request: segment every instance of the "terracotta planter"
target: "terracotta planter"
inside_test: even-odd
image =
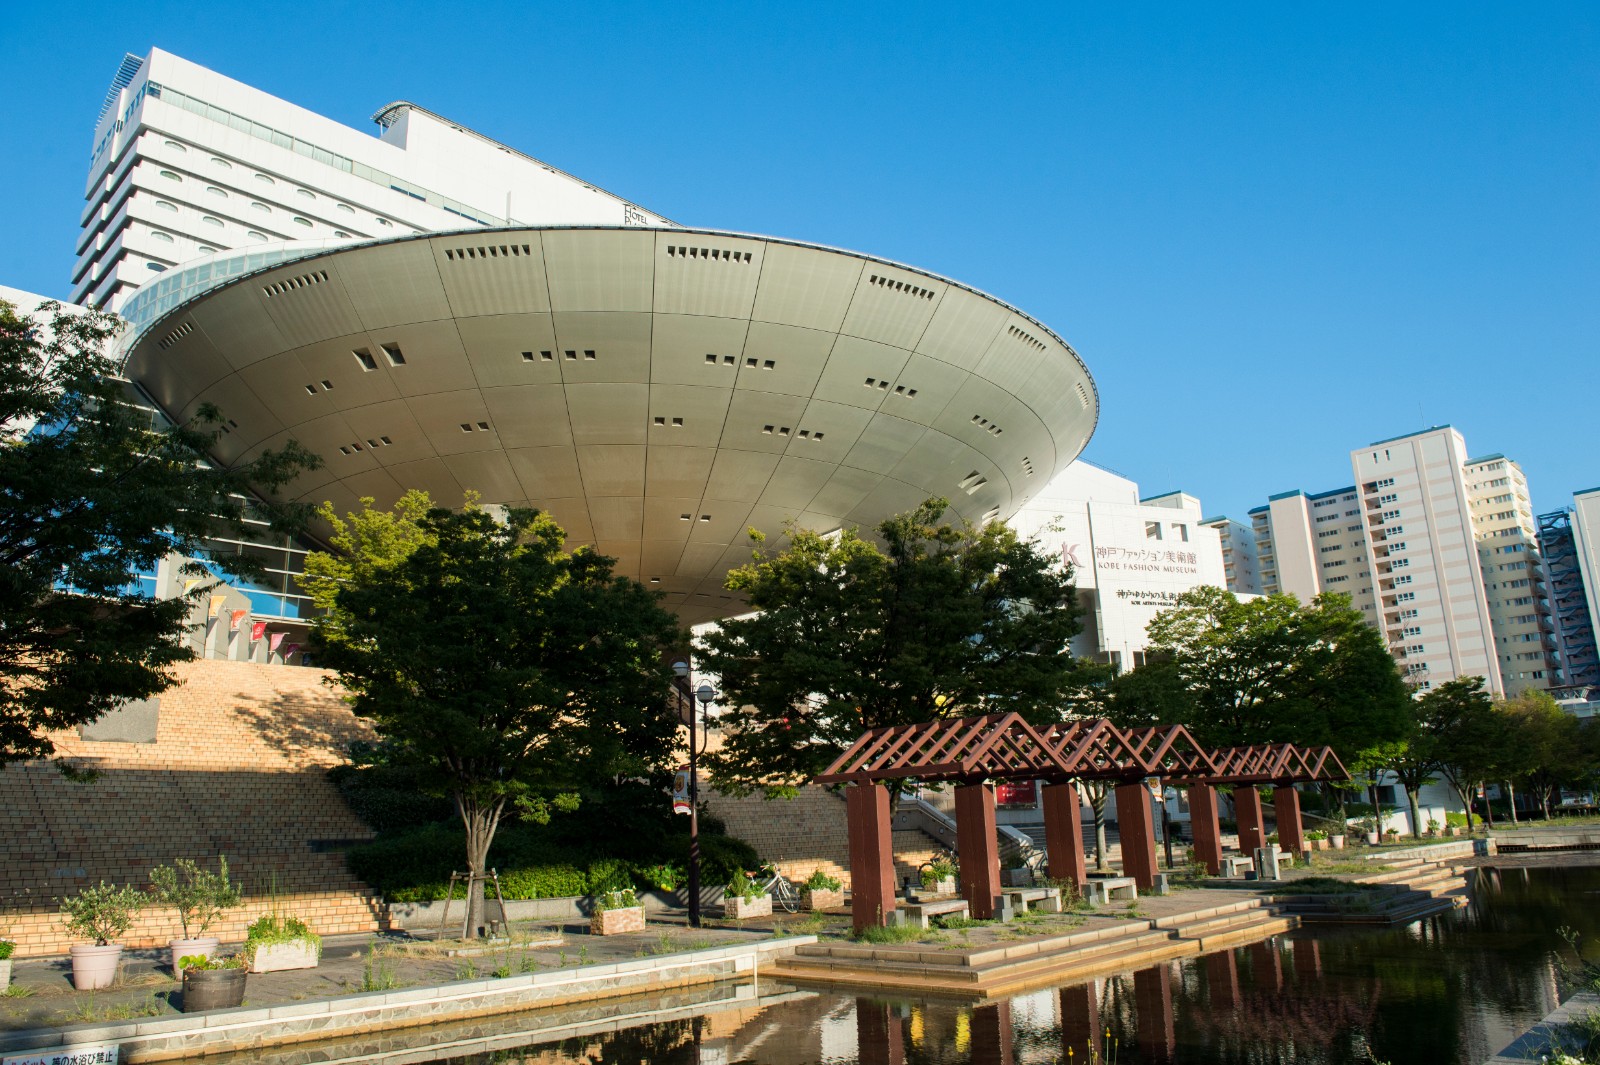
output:
[[[246,948],[250,972],[255,973],[312,968],[317,966],[320,955],[320,944],[305,939],[296,939],[288,941],[257,945],[253,950]]]
[[[181,1012],[192,1013],[236,1007],[242,1004],[246,986],[247,970],[240,968],[209,970],[186,970],[183,975]]]
[[[591,915],[590,930],[593,935],[614,935],[628,933],[645,932],[645,914],[642,905],[597,911]]]
[[[844,904],[844,895],[843,888],[837,889],[806,889],[801,892],[802,908],[807,911],[817,911],[841,908]]]
[[[220,940],[215,937],[196,937],[188,939],[176,939],[170,942],[170,960],[173,976],[178,979],[183,978],[179,963],[183,957],[202,956],[208,959],[213,958],[220,945]]]
[[[725,919],[742,920],[755,917],[772,916],[772,900],[769,894],[753,899],[745,899],[741,897],[725,896],[723,900]]]
[[[1329,840],[1333,849],[1343,850],[1346,842],[1346,835],[1332,835]]]
[[[119,943],[104,946],[90,945],[73,945],[70,949],[74,987],[79,990],[94,990],[109,987],[115,982],[123,948]]]

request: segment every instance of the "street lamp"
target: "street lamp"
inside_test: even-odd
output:
[[[692,693],[699,706],[698,712],[691,701],[689,720],[689,787],[690,845],[688,879],[689,906],[688,919],[691,927],[699,928],[701,924],[700,853],[698,834],[698,798],[697,759],[699,742],[697,734],[698,716],[707,709],[718,693],[709,684],[704,682]],[[673,671],[679,679],[686,680],[690,677],[690,666],[685,660],[673,663]]]

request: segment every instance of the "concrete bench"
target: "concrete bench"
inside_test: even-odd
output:
[[[1084,897],[1093,904],[1105,904],[1115,898],[1121,898],[1129,900],[1136,900],[1138,896],[1137,883],[1132,877],[1103,877],[1090,879],[1083,884]]]
[[[971,916],[968,901],[963,898],[957,898],[898,906],[891,914],[894,924],[914,924],[923,929],[929,929],[929,917],[951,914],[958,914],[963,917]]]
[[[1061,913],[1063,909],[1060,890],[1056,888],[1041,887],[1014,889],[1005,893],[1006,900],[1010,904],[1009,908],[1016,912],[1026,912],[1032,908],[1051,913]]]
[[[1253,858],[1242,857],[1224,857],[1221,861],[1221,875],[1226,878],[1241,878],[1245,872],[1254,870],[1254,863]]]

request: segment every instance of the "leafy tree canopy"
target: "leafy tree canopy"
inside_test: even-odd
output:
[[[334,584],[330,612],[312,634],[323,663],[338,673],[356,713],[372,720],[393,764],[413,766],[424,786],[451,797],[467,831],[468,868],[479,873],[507,805],[538,821],[555,808],[569,808],[584,783],[639,775],[666,767],[679,723],[668,702],[671,675],[663,654],[683,641],[676,621],[641,584],[613,574],[613,560],[586,549],[564,551],[565,532],[548,516],[531,510],[510,509],[501,519],[472,504],[458,512],[433,507],[417,515],[417,497],[407,497],[391,515],[351,515],[338,536],[343,555],[308,564],[310,586]]]
[[[980,527],[944,521],[947,501],[933,498],[914,511],[884,520],[875,543],[852,528],[828,535],[791,527],[787,546],[729,574],[727,587],[744,592],[758,614],[725,622],[703,641],[702,667],[721,679],[725,745],[708,758],[717,788],[735,793],[787,794],[820,771],[865,729],[985,712],[1017,711],[1033,718],[1053,716],[1079,681],[1067,644],[1080,629],[1070,571],[999,522]]]
[[[105,350],[121,324],[108,314],[65,314],[56,303],[44,304],[38,320],[22,317],[0,300],[0,764],[52,754],[48,733],[91,721],[127,701],[156,694],[175,683],[169,667],[193,656],[179,644],[193,601],[182,597],[158,601],[143,594],[136,579],[169,555],[205,555],[208,536],[252,537],[247,515],[265,523],[277,535],[302,528],[305,508],[248,499],[251,485],[271,491],[319,462],[295,442],[227,470],[212,466],[205,456],[226,423],[217,408],[202,405],[188,421],[171,426],[131,403]],[[260,573],[260,564],[244,554],[210,556],[215,571],[245,580]],[[195,565],[195,576],[213,575]]]
[[[1146,693],[1164,693],[1156,708],[1167,720],[1188,725],[1202,746],[1223,746],[1269,742],[1333,746],[1342,758],[1373,745],[1403,738],[1408,691],[1381,637],[1343,595],[1325,594],[1304,605],[1293,595],[1277,594],[1242,602],[1232,593],[1216,587],[1199,587],[1181,595],[1176,606],[1158,613],[1147,629],[1155,662],[1142,668],[1165,675],[1160,684],[1146,684]]]

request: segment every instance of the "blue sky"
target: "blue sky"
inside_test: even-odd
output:
[[[1503,452],[1524,463],[1538,509],[1567,505],[1572,491],[1600,484],[1600,4],[1081,5],[701,5],[559,4],[83,5],[65,20],[59,6],[27,2],[9,8],[0,74],[8,118],[0,186],[9,221],[0,238],[0,284],[65,296],[95,114],[123,52],[158,46],[362,129],[381,104],[409,98],[688,224],[768,233],[859,249],[944,273],[1009,301],[1051,326],[1084,356],[1101,390],[1102,420],[1084,456],[1136,479],[1148,494],[1181,487],[1236,518],[1274,492],[1349,484],[1349,449],[1433,424],[1455,424],[1474,453]]]

